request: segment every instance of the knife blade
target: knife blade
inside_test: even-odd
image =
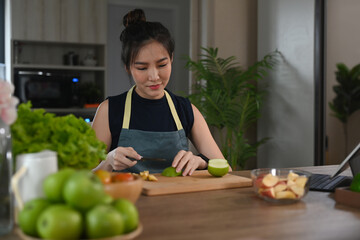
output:
[[[139,160],[138,160],[134,158],[130,157],[127,156],[127,158],[133,161],[166,161],[166,159],[160,158],[155,158],[143,157]]]

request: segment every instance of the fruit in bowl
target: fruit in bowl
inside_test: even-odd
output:
[[[16,229],[16,233],[23,239],[31,240],[50,239],[99,239],[126,240],[136,238],[142,231],[142,225],[140,224],[138,211],[134,203],[124,198],[119,198],[115,199],[107,194],[104,185],[98,177],[94,175],[91,170],[72,170],[62,169],[55,173],[49,175],[44,179],[43,184],[44,193],[45,197],[32,199],[25,203],[24,208],[20,208],[18,216],[19,229]],[[132,182],[136,182],[135,177]]]
[[[256,194],[261,198],[270,202],[279,203],[290,203],[295,202],[303,198],[307,193],[309,189],[309,179],[311,175],[310,173],[305,171],[293,169],[285,169],[267,168],[265,169],[255,169],[251,171],[251,177],[253,181],[253,187]]]
[[[100,178],[103,183],[105,192],[109,195],[114,199],[124,198],[129,200],[133,203],[135,203],[139,197],[141,193],[143,184],[143,179],[138,175],[127,173],[107,172],[103,170],[99,170],[94,173]]]

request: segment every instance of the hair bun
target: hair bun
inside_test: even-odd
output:
[[[146,19],[144,11],[141,9],[134,9],[126,14],[123,18],[123,25],[126,27],[132,24],[138,23],[141,22],[146,22]]]

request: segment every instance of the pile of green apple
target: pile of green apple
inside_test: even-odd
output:
[[[114,199],[105,193],[103,185],[99,177],[88,170],[77,170],[69,169],[63,169],[46,177],[43,183],[43,190],[46,197],[33,199],[25,203],[24,207],[19,213],[19,225],[22,231],[27,235],[34,237],[39,237],[45,239],[88,239],[103,238],[121,235],[131,232],[137,228],[139,221],[138,213],[137,209],[133,203],[125,199]]]
[[[305,192],[305,186],[308,180],[307,176],[300,176],[296,173],[290,171],[286,178],[281,178],[270,173],[264,176],[257,178],[256,183],[255,183],[258,188],[258,193],[265,197],[276,199],[298,199],[304,196]]]

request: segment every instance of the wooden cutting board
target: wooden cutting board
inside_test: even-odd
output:
[[[201,170],[193,172],[192,176],[181,177],[183,176],[175,177],[165,177],[160,174],[153,174],[158,178],[158,182],[144,181],[143,187],[142,194],[149,196],[192,192],[223,189],[243,187],[248,187],[252,186],[252,180],[244,177],[228,174],[222,177],[214,177],[209,174],[207,170]]]

